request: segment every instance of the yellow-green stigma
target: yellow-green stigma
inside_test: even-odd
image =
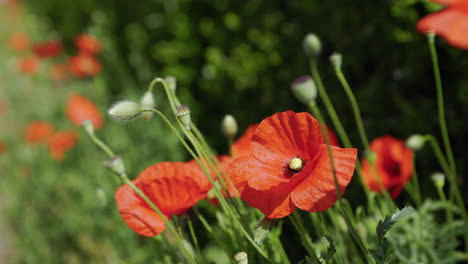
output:
[[[294,158],[292,158],[289,163],[289,168],[292,170],[296,172],[300,171],[303,167],[303,164],[301,159],[296,157]]]

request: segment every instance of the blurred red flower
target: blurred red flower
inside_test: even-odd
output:
[[[132,181],[159,209],[168,219],[173,215],[179,215],[184,213],[201,199],[205,197],[211,186],[206,176],[196,169],[191,164],[180,162],[163,162],[151,166],[144,170],[136,179]],[[123,185],[115,192],[115,197],[120,214],[127,225],[135,232],[143,236],[154,236],[163,232],[166,227],[162,218],[137,194],[127,185]]]
[[[434,2],[450,6],[440,11],[430,14],[418,21],[416,26],[419,31],[424,33],[432,31],[444,38],[449,43],[454,46],[464,49],[468,49],[468,1],[464,0],[431,0]]]
[[[413,151],[405,146],[405,142],[387,135],[374,139],[370,146],[370,150],[375,154],[375,172],[373,167],[366,159],[362,159],[362,167],[361,172],[364,180],[371,190],[378,192],[382,191],[381,190],[377,179],[380,179],[383,187],[388,190],[393,198],[398,197],[405,185],[410,179],[413,173]]]
[[[85,97],[76,93],[72,93],[68,99],[66,110],[66,114],[69,120],[77,126],[81,126],[84,121],[88,120],[92,121],[93,125],[96,130],[101,128],[103,125],[103,118],[97,106],[91,101]]]
[[[48,143],[49,150],[52,157],[55,161],[62,161],[64,157],[65,152],[66,152],[72,148],[76,143],[78,138],[78,133],[74,131],[60,131],[62,132],[57,132],[52,134],[47,143]]]
[[[86,34],[79,34],[75,39],[75,45],[77,49],[78,49],[80,53],[86,53],[92,55],[99,53],[101,49],[101,45],[98,39],[93,36]]]
[[[4,153],[6,149],[5,144],[4,143],[0,141],[0,154]]]
[[[40,60],[38,57],[34,56],[27,56],[29,57],[24,57],[19,60],[18,65],[20,72],[27,74],[34,75],[39,72],[40,66]]]
[[[54,40],[50,40],[52,41],[48,41],[38,44],[34,45],[33,50],[34,54],[41,58],[52,57],[57,57],[62,51],[62,45],[60,41]]]
[[[93,56],[89,54],[83,53],[79,53],[78,55],[74,56],[69,59],[69,63],[71,72],[77,77],[81,78],[90,77],[97,75],[101,70],[101,65],[99,61]]]
[[[47,122],[43,121],[33,121],[28,124],[28,125],[25,130],[25,139],[27,143],[32,144],[38,143],[40,142],[45,143],[47,142],[54,131],[53,125]]]
[[[10,49],[14,51],[25,51],[30,49],[31,45],[30,41],[28,37],[25,33],[21,32],[14,32],[9,38],[8,42],[9,44]]]
[[[337,199],[332,170],[328,153],[318,121],[307,113],[295,113],[291,111],[277,113],[263,120],[255,130],[252,139],[252,154],[238,158],[231,163],[229,173],[234,184],[239,191],[243,200],[250,206],[257,208],[269,218],[281,218],[290,214],[297,208],[311,212],[323,211],[331,207]],[[333,157],[341,193],[344,193],[345,188],[350,181],[354,171],[357,153],[357,149],[345,149],[332,146]]]
[[[69,70],[68,65],[62,64],[52,64],[49,70],[49,74],[51,78],[52,79],[56,81],[63,81],[67,79],[69,75]]]

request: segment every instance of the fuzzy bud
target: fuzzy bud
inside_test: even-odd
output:
[[[175,95],[177,86],[176,78],[172,76],[166,76],[165,79],[164,79],[169,89],[173,95]]]
[[[147,109],[151,109],[155,108],[155,100],[152,92],[147,91],[142,98],[140,102],[140,104],[143,110]],[[148,111],[144,111],[141,115],[141,117],[145,120],[147,120],[151,118],[154,114],[154,113]]]
[[[236,135],[238,131],[238,128],[237,123],[235,119],[232,115],[225,115],[222,122],[222,131],[224,135],[228,138],[234,138]]]
[[[311,33],[307,34],[303,41],[303,47],[305,54],[311,58],[315,58],[316,57],[320,54],[321,50],[321,42],[319,38],[314,34]]]
[[[142,109],[140,105],[134,102],[125,100],[117,102],[113,105],[112,105],[108,111],[109,116],[115,120],[123,122],[125,122],[133,120],[139,116],[142,112]]]
[[[240,264],[248,264],[248,256],[246,252],[241,251],[241,252],[236,253],[234,256],[235,261],[239,262],[237,263]]]
[[[424,145],[426,141],[425,137],[421,135],[416,134],[409,137],[406,142],[406,146],[411,149],[415,151],[417,151],[421,149]]]
[[[93,136],[94,134],[94,126],[91,120],[86,120],[81,124],[82,126],[85,130],[89,136]]]
[[[310,76],[306,75],[298,78],[291,84],[291,89],[294,95],[300,102],[304,104],[308,104],[311,102],[315,101],[315,100],[317,96],[317,91],[316,86],[314,81]]]
[[[445,175],[443,173],[439,172],[436,172],[431,175],[432,182],[433,181],[436,188],[443,188],[445,184]]]
[[[122,176],[126,174],[124,165],[122,160],[121,157],[117,156],[116,156],[109,158],[105,163],[105,167],[109,169],[110,171],[119,176]]]
[[[181,105],[176,109],[177,113],[177,116],[184,126],[188,129],[190,129],[190,125],[191,121],[190,116],[190,108],[186,105]]]
[[[335,70],[340,70],[342,65],[342,55],[338,53],[334,52],[329,58]]]
[[[261,245],[266,238],[267,238],[273,227],[273,223],[274,223],[272,219],[267,219],[269,218],[265,217],[261,219],[257,224],[254,231],[254,240],[257,244]]]

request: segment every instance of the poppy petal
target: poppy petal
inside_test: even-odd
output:
[[[296,206],[303,210],[311,212],[316,212],[325,210],[331,207],[337,200],[333,175],[327,147],[325,144],[322,144],[320,154],[309,176],[302,181],[294,190],[291,195],[293,201]],[[344,193],[345,188],[351,180],[355,168],[357,152],[357,149],[345,149],[334,147],[332,147],[333,159],[337,178],[341,193]]]
[[[233,158],[236,158],[248,155],[250,155],[252,152],[251,148],[252,144],[252,137],[256,128],[257,128],[257,124],[253,125],[250,125],[246,130],[242,136],[240,137],[233,143],[231,153]]]

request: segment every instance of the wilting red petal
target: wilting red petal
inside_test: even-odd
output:
[[[47,122],[41,121],[33,121],[28,124],[28,125],[25,130],[25,138],[27,143],[32,144],[40,142],[44,143],[47,142],[51,135],[53,134],[54,130],[53,125]]]
[[[296,206],[303,210],[311,212],[316,212],[325,210],[331,207],[337,200],[336,191],[331,164],[327,147],[326,145],[321,145],[322,150],[309,176],[302,181],[294,190],[292,193],[292,200]],[[348,185],[352,177],[355,168],[357,152],[357,149],[345,149],[334,147],[332,147],[333,159],[336,175],[340,189],[341,194],[343,194],[346,186]]]
[[[413,167],[412,163],[413,155],[413,151],[405,147],[405,143],[401,140],[399,140],[390,136],[383,136],[376,139],[371,143],[370,148],[375,154],[375,165],[373,166],[365,159],[362,160],[362,166],[361,171],[365,182],[371,190],[380,192],[381,190],[378,180],[379,179],[383,187],[391,192],[393,198],[397,197],[405,185],[410,179],[413,173]]]
[[[429,15],[419,20],[416,26],[419,31],[423,32],[434,31],[438,35],[442,36],[449,43],[454,46],[465,49],[468,49],[468,8],[467,10],[455,8],[448,8],[443,10]]]
[[[93,55],[100,52],[101,48],[101,45],[98,39],[97,39],[93,36],[86,34],[79,34],[75,39],[75,45],[78,50],[83,53],[87,53],[88,54]]]
[[[243,135],[236,140],[233,144],[231,153],[233,158],[236,158],[244,156],[249,155],[252,153],[251,149],[252,141],[252,137],[255,130],[257,126],[257,124],[253,125],[250,125],[246,130]]]
[[[101,114],[99,110],[95,104],[85,97],[80,95],[76,93],[74,93],[69,96],[66,110],[66,114],[69,120],[77,126],[81,126],[84,121],[88,120],[92,121],[95,129],[100,129],[103,125],[103,119]]]
[[[163,162],[151,166],[144,170],[133,182],[159,209],[165,215],[169,217],[174,214],[182,214],[195,204],[199,200],[204,198],[211,187],[211,185],[204,175],[190,164],[179,162]],[[128,226],[138,233],[145,236],[153,236],[158,234],[164,230],[164,226],[161,223],[162,219],[142,200],[133,191],[129,191],[121,187],[116,194],[117,205],[122,216]]]

